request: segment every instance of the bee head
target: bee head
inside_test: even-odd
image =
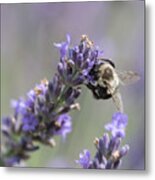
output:
[[[113,74],[115,67],[114,63],[110,60],[106,59],[98,59],[98,63],[94,64],[94,65],[90,71],[89,74],[92,78],[94,81],[98,81],[99,79],[102,80],[100,79],[107,80],[112,80],[113,78]]]
[[[113,78],[113,72],[110,68],[106,68],[104,71],[103,75],[102,76],[103,79],[109,79]]]
[[[104,64],[102,64],[99,69],[100,78],[101,76],[103,80],[109,80],[113,79],[113,68],[110,64],[106,63]]]

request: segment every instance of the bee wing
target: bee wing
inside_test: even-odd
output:
[[[119,91],[118,90],[112,95],[112,99],[116,107],[119,112],[123,112],[124,110],[123,104],[122,97]]]
[[[138,73],[131,71],[118,71],[115,73],[117,73],[121,84],[124,85],[128,85],[136,82],[140,79],[140,75],[139,77]]]

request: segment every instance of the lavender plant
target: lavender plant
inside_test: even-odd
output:
[[[51,80],[44,79],[31,90],[27,93],[26,97],[11,101],[11,106],[13,109],[13,115],[5,117],[2,120],[1,130],[3,135],[3,144],[1,144],[1,164],[4,166],[13,166],[18,165],[30,157],[30,153],[39,149],[39,143],[53,147],[56,145],[54,137],[58,135],[65,139],[68,133],[72,132],[72,119],[69,113],[72,110],[80,110],[80,105],[75,100],[81,95],[81,86],[86,85],[90,82],[93,83],[93,79],[90,72],[93,66],[99,63],[99,58],[102,54],[98,47],[94,46],[93,42],[89,40],[87,36],[83,35],[79,44],[71,48],[70,42],[71,40],[68,34],[66,42],[58,43],[53,43],[59,50],[60,54],[60,58],[55,75]],[[84,168],[95,168],[110,169],[118,167],[121,159],[128,151],[128,145],[120,149],[119,148],[121,140],[125,135],[124,129],[127,124],[127,116],[117,112],[113,117],[113,121],[105,127],[113,134],[110,140],[108,134],[104,134],[103,138],[97,139],[95,141],[97,152],[94,160],[90,160],[90,154],[88,150],[84,150],[84,155],[80,153],[80,160],[76,161]]]
[[[20,98],[11,102],[11,105],[14,111],[13,116],[7,116],[2,119],[2,126],[3,142],[1,157],[1,163],[5,166],[13,166],[20,163],[23,160],[29,159],[29,153],[40,149],[36,142],[51,146],[55,146],[54,136],[59,135],[65,138],[67,134],[71,132],[72,128],[72,124],[71,117],[68,113],[74,109],[79,109],[80,105],[75,101],[79,96],[81,92],[81,86],[87,79],[90,70],[94,64],[98,60],[99,51],[85,35],[83,35],[79,44],[74,47],[70,47],[70,37],[71,36],[67,35],[67,41],[60,43],[53,44],[59,49],[60,53],[60,60],[57,67],[57,71],[52,79],[53,80],[48,81],[47,79],[42,80],[41,83],[36,85],[34,89],[30,90],[27,94],[25,100],[24,98]]]
[[[91,161],[91,156],[89,151],[86,148],[79,156],[79,160],[76,160],[76,163],[80,164],[82,168],[89,169],[115,169],[119,167],[120,166],[122,157],[126,155],[129,150],[129,145],[125,145],[121,147],[121,142],[122,140],[125,136],[125,129],[127,125],[128,118],[127,115],[119,112],[113,114],[111,123],[109,123],[105,125],[105,129],[110,132],[111,132],[111,136],[110,137],[108,133],[104,133],[103,137],[95,139],[94,143],[96,147],[97,151],[94,158]]]

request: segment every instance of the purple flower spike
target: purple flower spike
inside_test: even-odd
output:
[[[91,164],[90,157],[90,152],[89,151],[85,149],[83,152],[83,153],[84,154],[80,153],[79,158],[79,160],[76,160],[76,163],[80,164],[82,167],[86,169],[89,168],[90,164]]]
[[[97,150],[97,151],[93,159],[91,161],[90,158],[90,154],[88,150],[84,150],[84,154],[80,154],[80,159],[75,162],[79,164],[84,168],[91,169],[115,169],[119,167],[121,165],[122,159],[128,152],[129,150],[129,146],[127,145],[123,145],[125,146],[121,147],[121,143],[122,139],[125,135],[125,128],[127,124],[127,115],[123,114],[124,113],[116,112],[112,117],[112,122],[106,125],[105,128],[112,133],[112,134],[111,138],[108,133],[104,133],[103,137],[95,139],[94,143]]]
[[[68,50],[70,43],[71,39],[69,34],[66,35],[67,41],[66,42],[58,43],[54,43],[54,46],[60,49],[60,55],[62,59],[67,55]]]

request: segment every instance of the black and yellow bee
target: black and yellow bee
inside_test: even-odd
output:
[[[100,59],[100,62],[102,63],[96,64],[95,64],[91,70],[90,69],[89,75],[93,78],[94,82],[91,82],[87,83],[87,87],[91,90],[93,94],[96,99],[107,99],[112,98],[115,105],[118,111],[123,112],[123,104],[120,92],[119,91],[119,86],[120,84],[125,85],[131,84],[139,80],[140,78],[140,77],[136,72],[130,71],[118,71],[115,67],[115,65],[111,60],[107,59]]]

